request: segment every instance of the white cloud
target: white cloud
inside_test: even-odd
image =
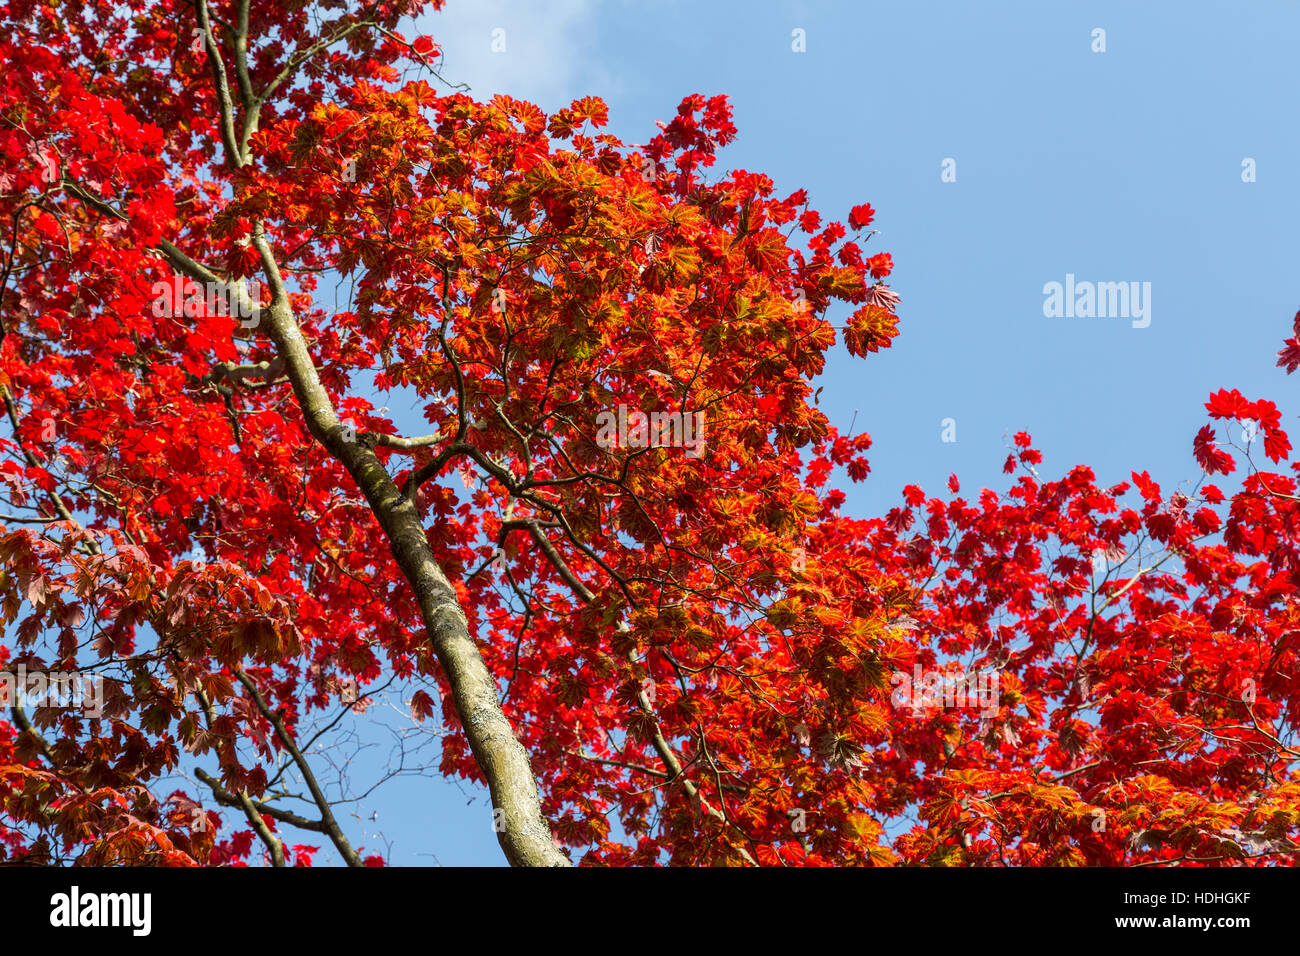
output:
[[[590,0],[449,0],[442,12],[420,17],[420,32],[427,32],[441,45],[444,55],[440,73],[451,83],[467,82],[475,99],[486,100],[499,92],[534,102],[550,112],[584,95],[607,95],[616,92],[615,85],[593,57],[596,45],[595,3]],[[493,50],[494,40],[499,52]]]

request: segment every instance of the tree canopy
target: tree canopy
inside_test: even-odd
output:
[[[361,710],[378,687],[405,681],[410,722],[441,725],[432,771],[487,783],[502,851],[512,864],[998,865],[1281,862],[1294,855],[1300,825],[1297,487],[1278,408],[1227,389],[1213,394],[1192,451],[1202,480],[1168,493],[1144,473],[1104,488],[1085,465],[1047,481],[1029,435],[1016,435],[1005,491],[930,496],[914,485],[885,517],[853,518],[833,480],[867,478],[869,435],[841,435],[814,402],[813,382],[838,342],[864,362],[898,334],[891,257],[874,246],[869,198],[834,221],[758,172],[718,170],[717,155],[736,135],[726,97],[689,96],[646,144],[609,136],[605,103],[588,97],[554,113],[503,95],[481,103],[440,76],[438,46],[409,25],[437,3],[100,2],[55,6],[18,0],[2,7],[0,99],[0,391],[12,430],[0,440],[1,668],[99,681],[100,708],[12,705],[0,726],[0,861],[192,865],[309,863],[318,845],[349,865],[383,865],[383,855],[353,846],[339,821],[316,727]],[[396,388],[416,399],[428,433],[407,435],[365,396]],[[275,798],[289,776],[304,783],[310,811]],[[1212,482],[1241,466],[1245,478],[1227,494]],[[1291,338],[1279,361],[1295,369],[1300,348]]]

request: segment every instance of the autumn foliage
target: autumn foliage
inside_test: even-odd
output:
[[[605,103],[590,97],[552,114],[505,96],[482,103],[440,79],[436,44],[410,28],[419,4],[11,2],[0,8],[0,229],[0,382],[12,430],[0,442],[0,598],[6,623],[0,667],[104,676],[103,714],[43,706],[0,719],[0,861],[206,865],[310,861],[328,843],[353,866],[385,861],[331,833],[329,797],[285,815],[270,795],[285,763],[326,773],[303,729],[311,719],[357,709],[368,690],[394,678],[410,682],[410,720],[443,725],[435,771],[487,782],[524,806],[530,791],[477,757],[473,729],[495,702],[465,695],[439,642],[458,612],[532,767],[541,814],[564,858],[588,864],[1000,864],[1291,863],[1299,829],[1300,499],[1278,408],[1221,390],[1191,446],[1202,480],[1163,490],[1145,472],[1106,488],[1086,466],[1044,481],[1029,435],[1016,435],[1006,491],[930,496],[912,485],[884,518],[851,518],[835,480],[865,481],[870,438],[838,434],[813,402],[813,383],[838,341],[863,361],[898,335],[890,256],[871,246],[872,206],[823,219],[802,191],[782,197],[768,177],[715,163],[736,133],[725,97],[692,96],[647,144],[609,136]],[[596,443],[597,416],[618,407],[704,414],[706,451]],[[993,705],[917,706],[901,674],[996,675]],[[251,282],[246,318],[205,295],[158,298],[157,284],[185,293],[182,278]],[[413,398],[430,434],[411,437],[364,397],[380,388]],[[435,612],[416,569],[427,548],[460,608]],[[422,541],[410,543],[401,507],[418,517]],[[1297,367],[1294,338],[1279,363]]]

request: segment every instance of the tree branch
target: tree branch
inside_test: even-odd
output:
[[[282,842],[275,837],[255,808],[246,791],[241,791],[238,797],[239,803],[244,810],[246,816],[254,830],[262,840],[267,847],[274,867],[285,867],[285,856]]]
[[[330,805],[321,789],[308,763],[285,726],[281,717],[272,710],[255,684],[241,669],[236,668],[232,671],[248,692],[260,712],[272,725],[278,737],[294,761],[322,815],[322,823],[324,830],[350,867],[360,867],[364,865],[334,818]]]
[[[261,815],[271,817],[278,821],[306,830],[322,833],[326,833],[325,825],[320,821],[310,819],[260,801],[253,801],[253,805]],[[238,807],[242,805],[240,799],[234,794],[222,787],[219,780],[201,769],[196,769],[196,776],[211,789],[215,800],[223,806]]]

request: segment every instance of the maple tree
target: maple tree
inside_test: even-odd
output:
[[[1300,828],[1297,495],[1293,473],[1263,471],[1213,423],[1251,422],[1274,465],[1290,454],[1275,405],[1220,390],[1192,450],[1207,477],[1191,489],[1165,493],[1144,473],[1105,489],[1086,466],[1044,482],[1028,435],[1016,435],[1007,495],[928,497],[914,485],[883,519],[849,518],[831,474],[865,480],[870,437],[840,435],[814,404],[811,383],[839,338],[858,359],[887,347],[898,330],[889,254],[866,251],[874,211],[864,203],[835,223],[758,173],[713,171],[717,151],[736,136],[726,98],[692,96],[646,145],[609,136],[605,103],[588,97],[552,114],[503,95],[481,103],[440,78],[437,45],[409,25],[437,3],[98,2],[60,7],[21,0],[3,5],[0,149],[0,393],[13,431],[0,442],[6,514],[0,518],[1,667],[104,677],[103,711],[14,704],[0,727],[0,860],[11,862],[310,865],[319,842],[353,867],[385,862],[346,836],[309,721],[357,711],[388,680],[411,682],[410,720],[443,724],[437,772],[486,782],[504,855],[512,864],[1099,864],[1288,862]],[[701,417],[703,454],[655,440],[598,441],[599,419],[619,408]],[[898,675],[996,673],[993,707],[900,704]],[[363,396],[380,389],[414,397],[430,433],[411,437]],[[275,796],[289,773],[304,784],[311,812],[293,812]],[[1246,461],[1249,474],[1230,496],[1209,482]],[[167,789],[189,767],[194,786]]]

